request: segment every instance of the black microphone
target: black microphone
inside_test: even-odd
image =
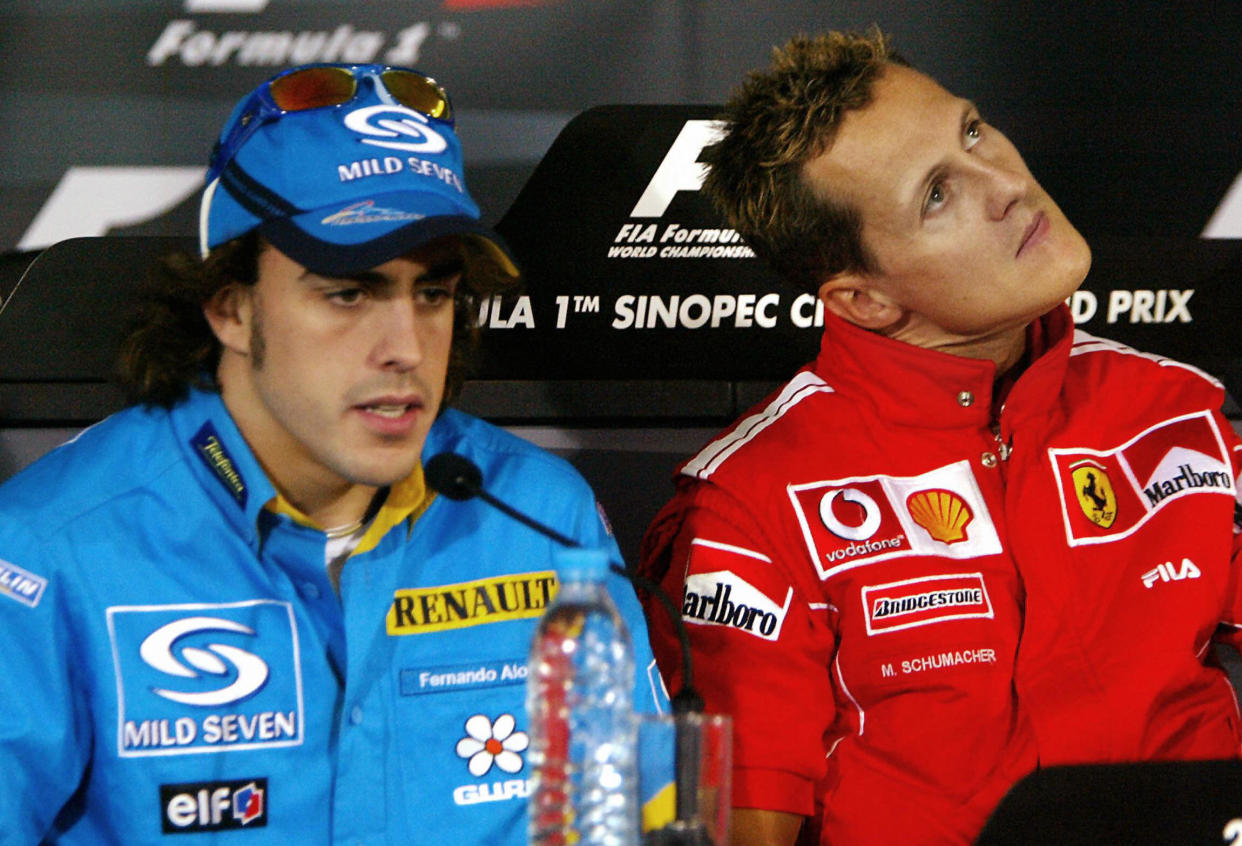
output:
[[[483,487],[483,479],[481,469],[469,459],[456,453],[444,452],[431,457],[424,463],[424,476],[429,487],[448,498],[457,501],[465,501],[477,497],[540,534],[568,548],[580,548],[581,544],[515,509],[487,492]],[[630,569],[610,561],[610,570],[630,580],[636,586],[653,594],[666,610],[677,634],[681,650],[683,671],[683,686],[672,699],[674,714],[702,710],[704,703],[693,687],[693,671],[687,635],[680,612],[660,585]]]
[[[455,501],[464,501],[477,497],[526,526],[568,548],[579,548],[581,544],[524,514],[488,493],[482,486],[482,471],[472,461],[456,453],[446,452],[431,457],[424,465],[424,474],[426,482],[432,489]]]

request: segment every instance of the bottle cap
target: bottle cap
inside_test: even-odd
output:
[[[554,558],[559,577],[563,580],[584,580],[603,581],[609,571],[609,561],[607,551],[597,548],[574,548],[558,550]]]

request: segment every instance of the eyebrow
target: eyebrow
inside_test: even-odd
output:
[[[426,273],[417,278],[415,282],[430,281],[436,281],[452,276],[464,273],[465,267],[465,261],[458,255],[434,262],[430,265]]]
[[[373,270],[367,270],[339,275],[318,274],[308,270],[302,277],[316,276],[331,281],[356,283],[363,287],[374,289],[390,283],[391,279],[383,274]],[[422,284],[439,281],[464,272],[464,261],[459,257],[451,257],[433,263],[414,280],[415,284]]]

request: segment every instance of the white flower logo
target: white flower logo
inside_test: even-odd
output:
[[[518,773],[524,764],[520,753],[526,750],[529,744],[528,734],[515,730],[515,718],[509,714],[502,714],[493,722],[484,715],[476,714],[468,719],[465,724],[467,736],[460,739],[456,746],[456,754],[463,759],[469,759],[468,770],[476,777],[482,777],[490,771],[493,763],[506,773]]]

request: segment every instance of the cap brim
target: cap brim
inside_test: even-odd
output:
[[[320,209],[288,217],[270,219],[260,225],[260,232],[275,247],[298,263],[315,272],[333,276],[344,275],[376,267],[437,239],[450,236],[472,236],[487,248],[502,269],[513,278],[519,275],[515,261],[501,237],[473,217],[453,209],[439,210],[432,208],[440,198],[423,196],[379,195],[373,203],[359,210],[354,205],[345,210],[334,208]],[[403,207],[418,210],[403,212]]]

